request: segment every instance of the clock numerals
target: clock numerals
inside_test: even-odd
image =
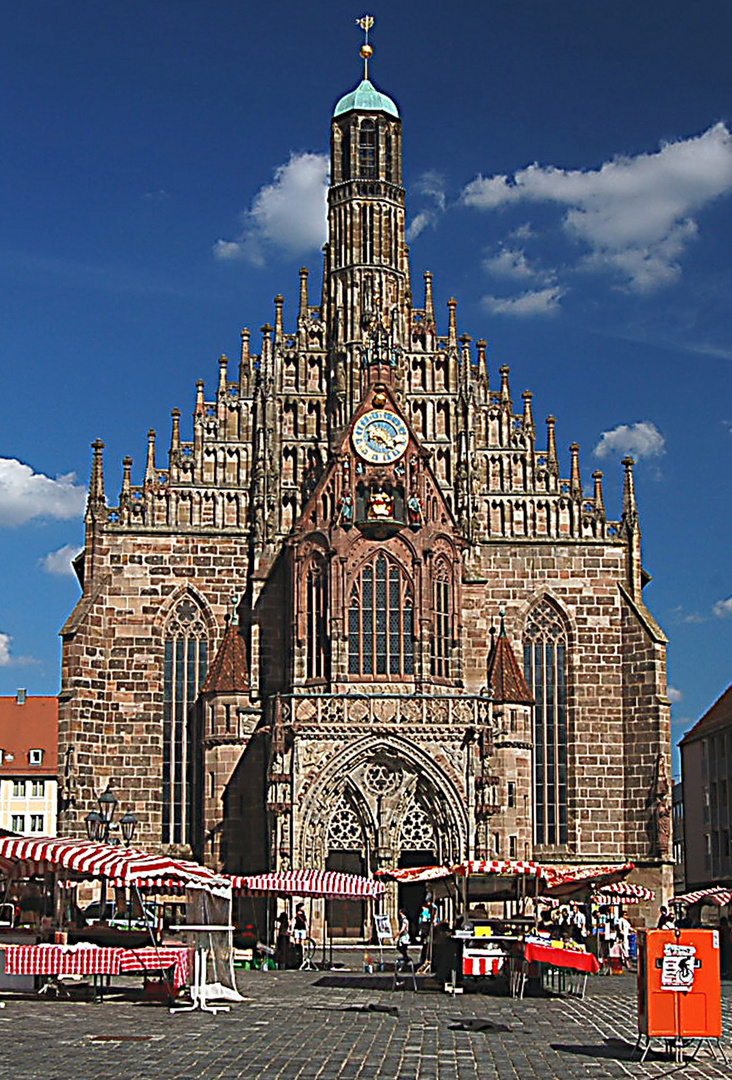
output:
[[[361,457],[373,464],[384,464],[393,462],[403,455],[408,444],[408,433],[405,423],[395,414],[388,410],[374,410],[359,418],[354,428],[352,437],[354,448]]]

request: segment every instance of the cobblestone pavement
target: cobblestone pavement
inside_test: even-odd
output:
[[[111,997],[98,1006],[84,1001],[8,999],[0,1014],[0,1077],[4,1080],[108,1080],[109,1076],[132,1080],[296,1080],[369,1080],[376,1077],[392,1080],[512,1080],[537,1077],[575,1080],[636,1077],[640,1080],[668,1075],[676,1067],[654,1050],[643,1065],[633,1058],[636,1025],[634,980],[628,976],[590,979],[587,999],[530,998],[520,1002],[490,994],[467,993],[455,999],[435,990],[391,991],[391,976],[360,976],[355,973],[243,972],[238,977],[246,1001],[215,1017],[198,1012],[170,1015],[165,1007]],[[725,1037],[723,1041],[730,1067],[704,1051],[680,1073],[684,1080],[727,1080],[732,1073],[732,983],[724,984]]]

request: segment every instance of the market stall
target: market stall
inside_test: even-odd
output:
[[[310,900],[310,916],[308,926],[313,927],[312,900],[379,900],[386,892],[385,886],[380,882],[357,875],[339,872],[303,869],[245,876],[233,875],[230,879],[234,895],[245,897],[260,897],[301,898]],[[322,966],[329,966],[332,962],[332,942],[325,910],[322,911]],[[269,910],[268,904],[266,935],[268,943],[270,939]],[[325,958],[329,946],[330,957]]]
[[[28,929],[24,940],[4,940],[0,931],[0,947],[4,985],[12,986],[14,976],[111,975],[138,972],[148,976],[153,972],[162,973],[171,995],[189,978],[189,949],[185,946],[160,946],[154,925],[148,926],[149,943],[142,948],[125,948],[125,929],[114,929],[105,943],[84,941],[84,927],[70,925],[69,893],[79,881],[98,879],[126,897],[129,889],[143,912],[141,891],[183,892],[191,902],[202,896],[214,898],[230,910],[232,883],[207,868],[192,862],[75,838],[28,838],[0,837],[0,877],[4,878],[6,897],[14,884],[22,880],[35,881],[37,891],[45,889],[53,899],[53,914]]]

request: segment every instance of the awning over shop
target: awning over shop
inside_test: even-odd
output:
[[[627,903],[637,903],[645,901],[654,901],[655,893],[646,887],[633,883],[622,881],[606,884],[595,892],[595,897],[601,902],[615,902],[621,900]]]
[[[376,871],[374,876],[384,880],[397,882],[403,884],[425,883],[452,877],[452,872],[449,868],[442,866],[425,866],[427,867],[399,868]]]
[[[721,888],[717,887],[708,889],[691,892],[675,897],[674,903],[683,903],[688,905],[700,902],[700,901],[713,903],[721,907],[732,902],[732,890],[727,888]]]
[[[139,888],[176,889],[198,889],[224,896],[230,895],[231,880],[197,863],[89,841],[77,838],[0,838],[0,875],[10,879],[17,879],[48,873],[63,873],[70,878],[102,878],[117,886],[135,886]]]
[[[621,882],[636,867],[630,862],[625,864],[612,866],[584,865],[544,865],[542,869],[546,878],[542,891],[547,896],[565,896],[569,897],[582,892],[587,893],[594,892],[609,885]]]
[[[278,872],[252,876],[243,876],[235,875],[230,878],[235,895],[264,895],[293,896],[333,899],[365,899],[381,897],[386,891],[384,884],[361,876],[337,872],[310,870]]]
[[[451,873],[462,877],[476,875],[493,875],[545,877],[545,869],[538,862],[515,860],[474,860],[451,866]]]

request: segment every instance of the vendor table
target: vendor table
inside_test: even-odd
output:
[[[524,943],[521,956],[519,960],[520,967],[512,981],[512,992],[514,996],[523,997],[530,963],[541,964],[543,986],[558,993],[564,993],[584,997],[588,974],[596,974],[600,967],[598,960],[593,954],[586,951],[560,948],[529,941]]]
[[[50,944],[46,945],[0,945],[6,955],[6,974],[11,975],[97,975],[141,974],[169,970],[173,970],[173,985],[176,989],[186,984],[189,978],[189,950],[184,947],[149,947],[134,950],[81,944],[73,946]]]

